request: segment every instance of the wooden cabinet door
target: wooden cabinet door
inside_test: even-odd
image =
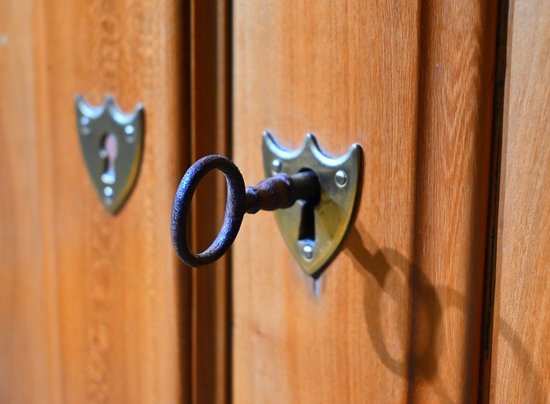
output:
[[[233,149],[235,159],[250,184],[262,179],[261,131],[269,130],[285,145],[298,148],[307,132],[314,132],[327,152],[340,156],[356,141],[364,147],[364,182],[358,216],[341,253],[318,280],[319,286],[295,264],[279,233],[273,215],[263,214],[245,220],[233,251],[233,399],[234,403],[475,402],[478,392],[480,342],[491,139],[494,62],[497,8],[495,1],[264,1],[236,1],[233,5]]]
[[[110,1],[104,0],[0,0],[0,403],[175,403],[254,403],[475,402],[479,400],[544,402],[548,394],[548,324],[545,306],[548,262],[548,120],[545,114],[550,76],[545,52],[549,8],[544,1],[511,1],[509,19],[506,2],[476,0],[448,1],[193,0],[189,2],[141,0]],[[189,162],[209,153],[232,153],[248,184],[262,180],[261,133],[267,129],[285,146],[300,147],[306,132],[313,132],[327,153],[340,156],[356,141],[364,150],[364,174],[358,216],[336,260],[315,280],[303,272],[292,258],[270,213],[246,218],[231,254],[212,266],[193,271],[176,260],[169,236],[170,210],[176,184]],[[137,184],[124,208],[114,217],[102,207],[89,180],[79,147],[73,100],[78,92],[97,105],[110,93],[126,112],[143,102],[146,119],[144,156]],[[196,197],[191,229],[196,250],[208,244],[219,223],[224,199],[223,185],[211,178]],[[493,81],[503,78],[503,35],[504,20],[509,22],[506,98]],[[502,152],[502,178],[497,173]],[[500,150],[501,123],[504,143]]]
[[[170,211],[175,188],[182,172],[187,142],[186,83],[186,23],[182,4],[171,1],[1,0],[0,5],[0,403],[140,403],[168,403],[188,400],[190,392],[189,359],[189,270],[184,272],[172,249],[169,231]],[[146,121],[144,154],[138,181],[125,207],[113,217],[101,204],[87,175],[76,129],[74,98],[78,92],[97,106],[108,93],[114,96],[124,111],[130,111],[140,102],[144,104]]]

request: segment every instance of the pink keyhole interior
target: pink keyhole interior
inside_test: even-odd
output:
[[[115,161],[118,155],[118,141],[116,136],[112,133],[108,133],[105,137],[103,143],[103,147],[106,156],[105,159],[106,160],[105,169],[101,177],[102,182],[106,184],[114,184],[116,180]]]

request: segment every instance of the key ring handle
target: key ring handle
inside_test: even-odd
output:
[[[171,232],[172,242],[179,257],[186,262],[194,267],[209,264],[217,260],[229,249],[236,237],[241,225],[246,209],[246,190],[243,177],[235,164],[226,157],[219,155],[210,155],[200,159],[189,168],[183,177],[178,187],[174,200],[171,219]],[[187,227],[191,204],[194,193],[202,178],[209,172],[216,169],[224,174],[227,185],[227,195],[223,225],[215,239],[207,249],[199,253],[192,252],[189,244]]]

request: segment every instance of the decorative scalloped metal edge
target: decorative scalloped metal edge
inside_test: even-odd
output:
[[[144,107],[140,102],[131,113],[123,113],[112,96],[106,96],[101,105],[94,106],[87,102],[79,93],[74,100],[76,110],[77,126],[82,152],[90,178],[103,205],[111,214],[115,214],[126,202],[137,180],[143,152],[144,130]],[[101,175],[104,171],[105,161],[100,155],[101,151],[101,144],[104,138],[108,133],[112,133],[116,136],[119,147],[119,155],[116,161],[117,180],[112,184],[106,184],[102,182]]]
[[[300,148],[293,150],[282,147],[268,131],[263,133],[263,143],[264,170],[267,177],[280,172],[292,174],[304,169],[311,169],[318,175],[321,185],[321,200],[314,210],[315,238],[300,239],[299,228],[304,206],[303,202],[298,202],[290,208],[274,212],[281,233],[292,254],[302,269],[311,276],[318,277],[336,256],[355,217],[362,183],[363,153],[360,144],[353,144],[343,156],[332,157],[321,148],[315,136],[307,132],[304,142]],[[337,172],[339,181],[345,181],[344,186],[337,183]]]

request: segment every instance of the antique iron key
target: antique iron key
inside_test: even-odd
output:
[[[173,244],[179,257],[191,266],[201,266],[214,262],[226,252],[234,241],[239,230],[245,213],[254,214],[261,210],[275,211],[280,230],[290,249],[304,271],[313,276],[319,273],[334,257],[345,236],[353,218],[361,181],[362,163],[361,148],[355,143],[343,157],[333,158],[322,152],[313,135],[307,134],[305,143],[300,150],[292,151],[280,147],[269,133],[265,133],[263,140],[264,169],[268,177],[255,186],[245,186],[243,177],[236,165],[226,157],[219,155],[211,155],[201,158],[190,167],[182,178],[175,196],[171,220],[171,232]],[[218,169],[224,174],[227,185],[227,195],[224,220],[220,231],[210,246],[204,252],[196,253],[191,251],[188,237],[187,226],[193,194],[203,177],[209,172]]]
[[[318,203],[320,195],[320,186],[318,178],[313,171],[307,170],[289,176],[283,173],[267,178],[256,185],[245,187],[242,175],[234,163],[225,156],[217,155],[210,155],[200,159],[189,168],[181,182],[175,198],[172,219],[172,236],[174,245],[181,259],[193,266],[205,265],[213,262],[222,256],[232,244],[239,230],[245,213],[254,214],[261,210],[271,211],[290,207],[298,200],[303,200],[314,204]],[[195,254],[189,250],[186,227],[189,210],[193,194],[200,181],[212,169],[219,169],[225,175],[228,188],[225,218],[220,232],[212,244],[203,253]]]

